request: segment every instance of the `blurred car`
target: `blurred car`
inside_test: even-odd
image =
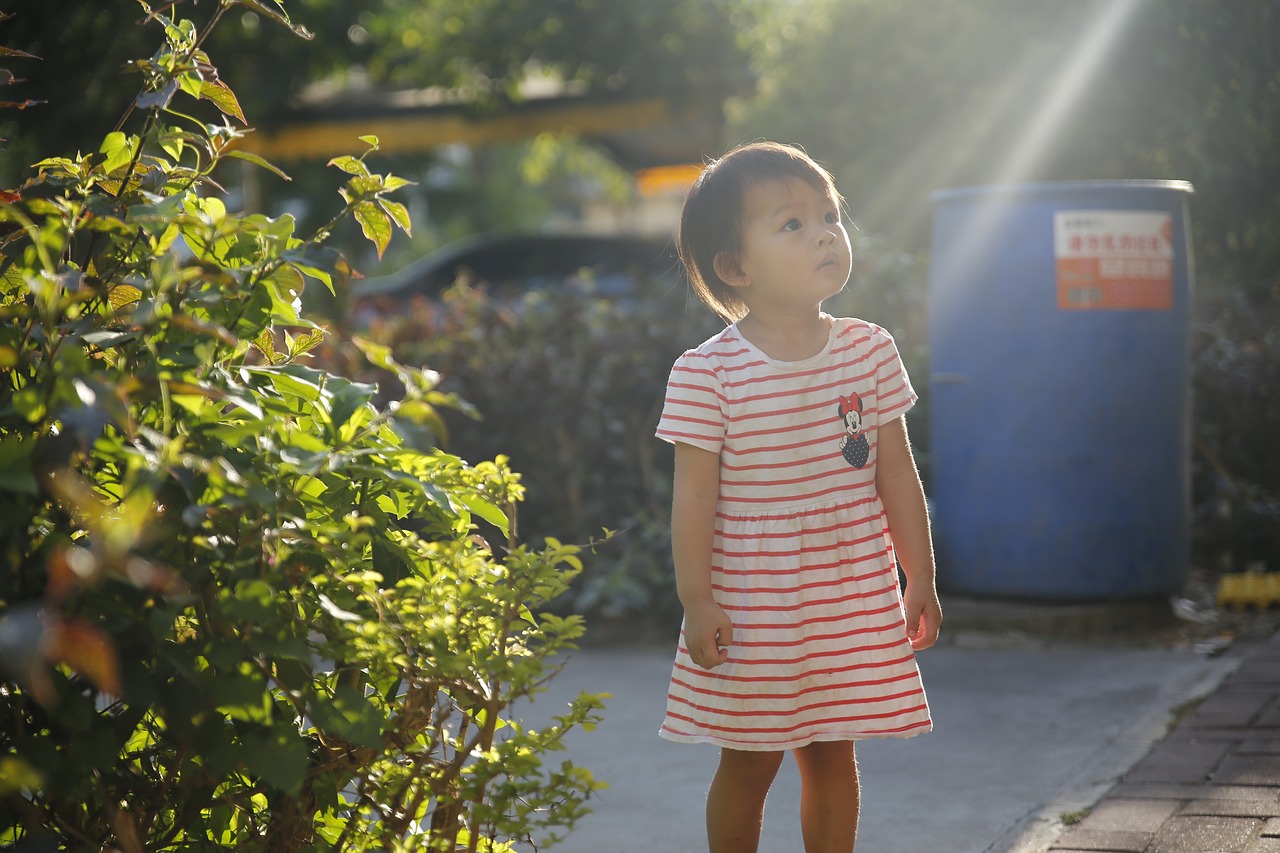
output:
[[[488,235],[460,241],[439,249],[389,275],[364,279],[352,291],[357,301],[375,301],[382,304],[416,296],[438,299],[443,291],[460,279],[485,287],[498,298],[514,298],[533,290],[585,286],[605,297],[625,299],[652,292],[656,284],[663,293],[676,288],[678,263],[671,242],[633,236],[575,235]]]

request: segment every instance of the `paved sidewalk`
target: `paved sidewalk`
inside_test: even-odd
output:
[[[1054,853],[1106,852],[1111,853],[1280,853],[1280,637],[1280,632],[1258,644],[1206,699],[1200,703],[1102,798],[1079,822],[1066,830],[1048,849]]]
[[[1042,853],[1061,835],[1060,815],[1080,813],[1146,756],[1168,731],[1170,712],[1211,693],[1242,662],[1234,645],[1224,654],[1165,644],[1141,645],[1120,641],[1060,642],[1013,634],[973,632],[955,628],[943,644],[920,657],[938,729],[930,735],[903,741],[865,741],[858,747],[864,782],[858,853]],[[538,700],[520,711],[526,724],[538,726],[580,691],[611,693],[603,723],[594,732],[573,732],[565,756],[611,785],[591,801],[592,812],[554,850],[570,853],[687,853],[704,848],[703,806],[717,751],[668,743],[656,736],[671,664],[671,642],[594,643],[566,658],[566,668]],[[795,853],[802,848],[798,835],[799,781],[792,761],[787,761],[770,796],[760,850],[764,853]],[[955,606],[955,623],[963,625],[965,608]],[[1009,621],[1002,607],[992,625]]]

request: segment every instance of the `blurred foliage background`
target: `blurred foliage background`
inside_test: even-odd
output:
[[[1074,179],[1176,179],[1190,181],[1196,285],[1193,313],[1195,562],[1206,573],[1280,566],[1280,238],[1280,1],[1274,0],[978,0],[947,4],[850,0],[292,0],[289,14],[315,34],[312,44],[272,37],[259,12],[238,11],[209,48],[261,133],[285,126],[316,85],[356,91],[432,87],[450,91],[476,116],[501,114],[519,103],[524,81],[548,77],[595,96],[657,96],[719,125],[719,148],[761,137],[799,143],[834,172],[862,234],[863,264],[837,309],[872,318],[895,331],[919,386],[926,387],[928,347],[922,318],[932,192],[940,187],[993,182]],[[584,572],[581,605],[631,613],[666,602],[664,448],[649,446],[656,401],[673,355],[702,339],[708,318],[682,299],[627,307],[560,304],[514,310],[465,292],[454,301],[384,318],[377,328],[407,361],[439,368],[451,388],[477,403],[484,420],[454,424],[452,441],[463,455],[510,454],[531,488],[525,530],[586,538],[602,528],[626,528]],[[466,151],[448,147],[418,156],[388,155],[373,164],[419,181],[407,197],[416,233],[379,263],[355,249],[357,233],[339,233],[366,275],[389,271],[454,238],[489,231],[538,231],[586,187],[621,208],[635,200],[630,165],[570,126],[558,133]],[[117,75],[140,48],[135,0],[103,0],[97,3],[32,5],[0,24],[0,43],[44,58],[13,58],[9,101],[44,103],[0,114],[0,176],[10,178],[35,157],[92,146],[121,107]],[[287,164],[293,183],[264,180],[257,204],[307,218],[320,180],[302,163]],[[918,416],[913,434],[928,477],[928,437]]]

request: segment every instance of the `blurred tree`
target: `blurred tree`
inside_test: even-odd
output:
[[[264,16],[273,14],[274,0],[261,0],[258,12],[237,10],[212,37],[208,51],[227,58],[220,72],[258,128],[269,129],[287,119],[290,102],[310,81],[354,78],[395,87],[441,86],[467,94],[478,109],[496,109],[517,96],[515,84],[533,70],[554,75],[596,91],[667,95],[685,105],[717,110],[726,96],[747,86],[747,59],[735,35],[750,23],[749,12],[766,0],[649,0],[642,4],[588,0],[289,0],[289,16],[315,35],[312,44],[268,45]],[[132,22],[140,17],[137,0],[99,0],[93,3],[32,3],[0,24],[0,43],[44,58],[13,63],[19,96],[45,102],[48,106],[4,115],[0,136],[10,140],[0,151],[0,176],[14,176],[35,154],[73,153],[96,141],[102,127],[119,115],[122,105],[116,80],[128,60],[148,52]]]
[[[751,48],[760,91],[731,111],[734,138],[771,137],[800,142],[835,169],[858,219],[919,249],[927,241],[931,191],[942,186],[1007,181],[1126,178],[1186,179],[1195,184],[1194,213],[1198,259],[1213,262],[1214,279],[1278,300],[1276,271],[1280,268],[1280,199],[1272,190],[1280,181],[1280,1],[1244,0],[1227,4],[1205,0],[1101,0],[1064,4],[1049,0],[974,0],[961,4],[918,4],[873,0],[800,0],[778,6],[778,17],[753,30]]]

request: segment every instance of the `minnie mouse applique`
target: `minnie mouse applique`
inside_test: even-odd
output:
[[[846,397],[840,396],[838,411],[844,425],[845,433],[841,446],[843,458],[851,465],[860,469],[868,463],[870,448],[868,438],[862,427],[863,402],[856,392]]]

